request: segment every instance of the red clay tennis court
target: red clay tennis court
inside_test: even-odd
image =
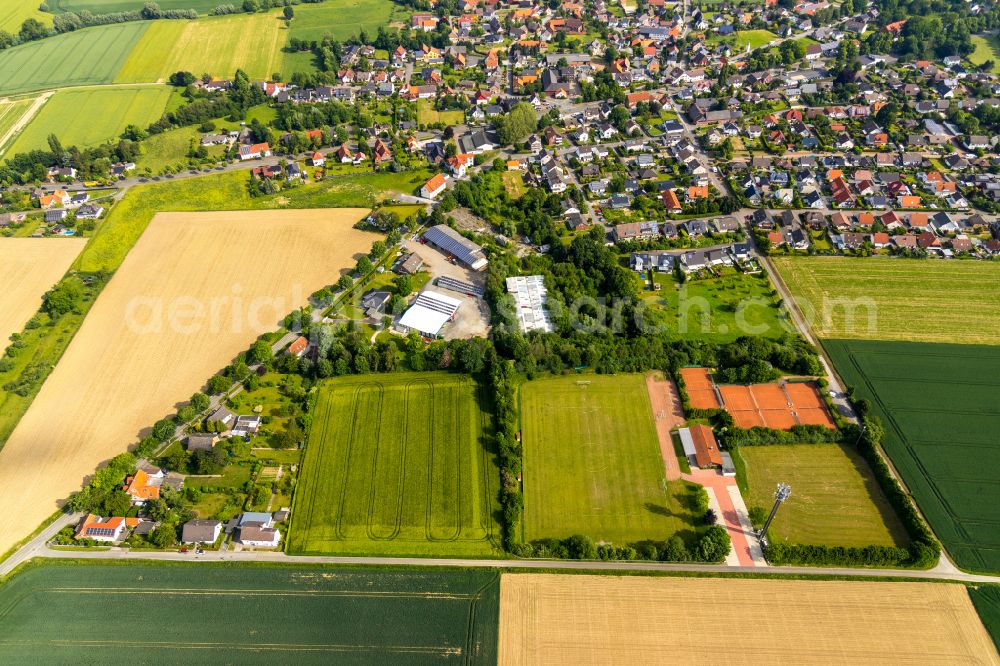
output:
[[[718,388],[726,409],[731,413],[738,411],[756,411],[757,408],[750,390],[750,386],[740,385],[723,385]]]
[[[787,410],[790,406],[790,401],[781,386],[777,384],[752,384],[749,388],[753,396],[757,408],[763,410]]]
[[[737,427],[746,428],[760,426],[776,429],[787,430],[796,425],[821,425],[833,429],[835,425],[822,400],[815,385],[811,383],[771,383],[767,384],[737,385],[726,385],[718,387],[726,410],[730,412]]]
[[[709,371],[705,368],[682,368],[679,372],[684,383],[691,407],[702,409],[716,409],[722,407],[715,390],[715,385],[710,376]]]

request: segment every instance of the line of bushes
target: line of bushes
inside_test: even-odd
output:
[[[714,563],[722,562],[730,551],[731,541],[726,529],[718,525],[711,525],[690,549],[682,538],[676,535],[663,542],[650,541],[624,546],[603,543],[598,545],[587,535],[574,535],[564,539],[544,539],[515,546],[514,552],[517,556],[550,559],[648,561]]]
[[[501,484],[499,497],[502,509],[502,538],[504,550],[511,552],[518,541],[517,533],[521,523],[523,508],[523,496],[521,488],[522,456],[522,448],[517,436],[516,375],[512,361],[495,358],[489,370],[489,386],[492,390],[493,396],[496,431],[496,439],[500,466]]]
[[[740,428],[733,426],[728,426],[724,437],[726,446],[765,446],[769,445],[834,443],[846,441],[844,431],[833,429],[818,425],[796,424],[787,431],[758,426],[747,429]]]

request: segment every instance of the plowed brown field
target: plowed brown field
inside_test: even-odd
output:
[[[501,581],[499,664],[776,664],[998,664],[1000,659],[963,586],[949,584],[768,580],[700,579],[561,575],[504,575]]]
[[[170,413],[261,334],[276,329],[284,315],[304,304],[313,291],[333,282],[366,251],[377,236],[352,229],[352,225],[369,211],[361,209],[331,209],[203,213],[163,213],[154,219],[102,293],[72,343],[0,453],[0,510],[7,519],[0,533],[0,554],[31,532],[100,464],[136,441],[140,431]]]
[[[0,238],[0,353],[8,346],[10,335],[23,330],[24,326],[41,306],[43,296],[64,274],[86,243],[86,239]]]

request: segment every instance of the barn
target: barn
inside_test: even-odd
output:
[[[398,323],[398,328],[405,333],[416,331],[425,337],[432,338],[437,337],[446,323],[453,320],[462,302],[457,299],[432,291],[424,291],[417,296],[412,305],[403,315]]]

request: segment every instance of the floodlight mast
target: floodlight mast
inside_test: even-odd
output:
[[[768,518],[758,535],[762,539],[766,537],[769,527],[775,516],[779,507],[791,495],[791,487],[783,483],[779,483],[775,492],[775,502]]]

